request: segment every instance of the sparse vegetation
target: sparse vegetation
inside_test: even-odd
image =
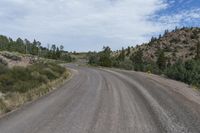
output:
[[[26,67],[16,67],[18,66],[9,69],[7,66],[3,65],[0,66],[1,73],[0,78],[0,91],[4,93],[11,92],[17,92],[24,93],[30,90],[48,82],[58,78],[65,72],[65,68],[62,67],[53,63],[39,63]]]
[[[26,102],[34,99],[45,94],[51,90],[54,86],[66,79],[69,75],[68,71],[63,67],[53,62],[46,61],[44,62],[40,62],[26,67],[22,67],[16,66],[12,68],[8,68],[8,66],[1,64],[0,65],[0,93],[4,95],[3,97],[0,97],[0,114],[4,113],[17,107]]]
[[[21,57],[16,55],[9,52],[2,52],[1,55],[9,59],[16,61],[21,61]]]
[[[6,105],[2,99],[0,97],[0,114],[8,112]]]
[[[102,66],[109,67],[123,68],[124,69],[139,71],[148,72],[156,74],[164,74],[170,78],[184,82],[200,88],[200,40],[199,42],[200,34],[200,28],[184,28],[179,29],[177,28],[170,33],[167,29],[162,37],[160,34],[159,38],[153,37],[152,38],[149,43],[141,45],[131,49],[129,46],[127,49],[122,48],[120,51],[112,52],[110,48],[104,47],[103,51],[98,53],[89,54],[89,64]],[[106,55],[105,48],[107,48],[109,54]]]

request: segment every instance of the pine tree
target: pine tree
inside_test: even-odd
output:
[[[197,46],[196,53],[196,57],[195,58],[199,60],[200,58],[200,41],[198,41]]]
[[[133,62],[134,68],[136,71],[143,71],[143,66],[144,66],[143,62],[144,64],[143,59],[143,51],[142,50],[138,50],[138,51],[131,55],[130,60]]]
[[[127,54],[125,55],[129,56],[131,52],[131,48],[128,46],[127,50]]]
[[[118,55],[118,60],[123,61],[124,61],[125,57],[125,51],[123,47],[119,56]]]
[[[58,47],[56,49],[56,59],[59,59],[61,57],[61,53]]]
[[[160,51],[158,57],[157,62],[156,62],[160,70],[164,70],[166,67],[166,58],[164,52],[165,51]]]
[[[166,35],[170,32],[169,31],[168,29],[164,31],[164,35]]]
[[[110,60],[110,55],[112,51],[111,50],[109,47],[103,47],[103,51],[101,52],[100,53],[100,57],[99,61],[101,66],[110,67],[111,67],[112,63],[111,58]]]
[[[64,46],[62,45],[60,45],[60,51],[63,51],[64,50]]]

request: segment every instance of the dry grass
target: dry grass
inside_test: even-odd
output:
[[[4,100],[0,98],[0,114],[6,113],[7,112],[7,108],[5,102],[4,104]]]

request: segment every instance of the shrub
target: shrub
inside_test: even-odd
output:
[[[7,61],[1,58],[0,59],[0,66],[1,64],[6,66],[8,63],[6,62]]]
[[[0,64],[0,75],[6,73],[7,73],[8,69],[8,67],[2,64]]]
[[[53,69],[48,68],[44,68],[41,72],[41,74],[46,75],[48,79],[52,80],[58,78],[59,76],[60,75],[52,70]]]
[[[87,56],[88,56],[88,61],[89,59],[88,63],[91,65],[97,65],[99,62],[99,55],[95,52],[89,52]]]
[[[179,61],[170,67],[165,70],[165,74],[170,78],[184,82],[195,86],[200,87],[200,61],[198,60],[191,60],[189,61],[188,61],[184,63],[183,63],[180,61]]]
[[[0,97],[0,114],[3,113],[7,112],[7,108],[6,105]]]
[[[144,72],[148,72],[156,74],[161,74],[161,72],[156,63],[152,62],[147,62],[149,63],[145,63],[144,66],[143,70]]]
[[[3,56],[9,59],[16,61],[20,61],[21,59],[22,58],[18,56],[8,52],[6,52],[2,53]]]
[[[43,84],[46,84],[48,81],[53,80],[60,77],[65,71],[65,68],[53,63],[38,63],[33,65],[26,67],[28,68],[22,67],[15,67],[11,69],[9,69],[5,66],[0,65],[0,68],[2,68],[0,71],[0,91],[4,93],[9,92],[17,92],[24,93],[34,88],[38,87]]]
[[[34,80],[38,80],[39,82],[43,82],[47,83],[49,80],[46,75],[41,75],[39,72],[35,71],[30,73],[32,74],[31,75]]]
[[[122,68],[128,70],[132,70],[133,69],[133,65],[131,60],[125,59],[126,60],[122,61],[113,60],[113,66],[117,68]]]
[[[164,70],[166,66],[166,59],[164,51],[160,51],[158,57],[157,62],[156,62],[160,70]]]

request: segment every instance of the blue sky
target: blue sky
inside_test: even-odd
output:
[[[36,39],[42,42],[45,47],[48,44],[53,44],[64,45],[65,49],[71,51],[88,51],[101,50],[104,45],[109,46],[114,50],[122,48],[120,47],[134,46],[148,41],[152,35],[157,35],[161,33],[166,29],[172,29],[176,27],[189,26],[200,26],[200,0],[0,0],[0,34],[6,35],[16,39],[17,37],[26,38],[30,40]]]

